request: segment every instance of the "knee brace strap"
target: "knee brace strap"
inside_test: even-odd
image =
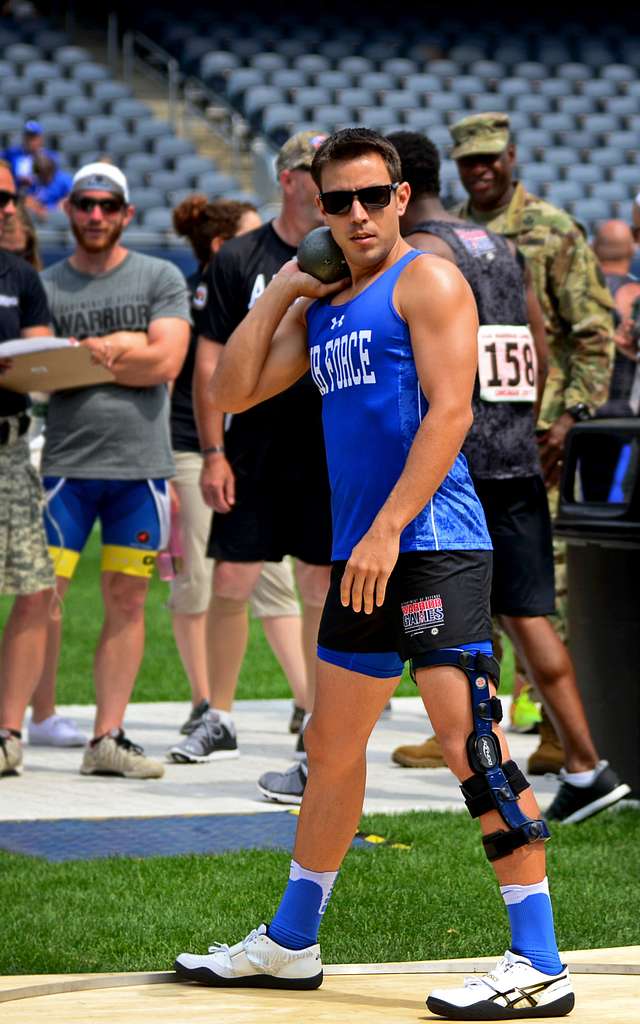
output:
[[[471,695],[474,729],[467,739],[467,755],[474,774],[461,785],[462,792],[471,814],[481,805],[478,815],[496,808],[509,830],[499,830],[483,838],[483,844],[489,861],[507,856],[520,847],[537,840],[549,838],[550,833],[544,819],[532,819],[525,815],[518,805],[518,794],[528,787],[528,783],[513,761],[503,767],[500,745],[492,730],[492,721],[501,721],[502,714],[500,702],[490,694],[489,679],[499,682],[499,666],[496,659],[481,652],[451,648],[429,653],[429,664],[453,665],[461,669],[469,680]],[[484,777],[486,781],[482,792],[478,780]]]
[[[494,809],[498,806],[497,798],[491,788],[486,774],[481,772],[468,777],[460,786],[467,808],[472,818],[476,818]],[[531,786],[514,760],[509,760],[501,766],[508,783],[514,794],[518,794]]]

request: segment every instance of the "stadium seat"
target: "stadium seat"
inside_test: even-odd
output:
[[[3,97],[9,104],[15,108],[16,104],[25,96],[25,82],[22,78],[14,77],[9,77],[2,80],[2,91]]]
[[[353,55],[340,61],[340,70],[353,76],[359,76],[374,71],[375,69],[371,61],[364,57]]]
[[[552,77],[540,81],[538,85],[538,91],[543,95],[550,97],[556,98],[560,96],[570,95],[572,91],[572,84],[570,80]]]
[[[352,87],[345,89],[335,90],[335,102],[352,110],[362,107],[374,106],[376,103],[376,95],[375,91],[362,87]],[[299,96],[296,97],[299,103]]]
[[[559,65],[555,70],[555,76],[578,82],[584,82],[592,78],[592,71],[587,65],[577,62],[568,62]]]
[[[141,223],[146,229],[151,228],[161,232],[171,231],[173,227],[172,211],[163,206],[154,208],[151,208],[144,211],[141,218]]]
[[[577,163],[566,169],[566,175],[568,180],[579,182],[586,185],[591,185],[602,181],[603,175],[603,169],[590,163]]]
[[[605,101],[605,109],[609,114],[617,116],[619,118],[624,118],[636,115],[640,113],[640,104],[637,96],[615,96]]]
[[[200,61],[199,70],[200,77],[206,82],[219,83],[224,84],[226,77],[231,70],[240,66],[240,59],[236,54],[225,51],[211,51],[203,56]]]
[[[572,211],[573,215],[579,222],[585,223],[591,228],[597,221],[609,219],[611,215],[611,208],[609,203],[603,200],[595,198],[583,198],[575,201],[572,205]]]
[[[131,123],[135,127],[137,127],[137,122],[143,119],[149,119],[153,117],[150,107],[145,103],[139,100],[132,98],[120,98],[108,103],[108,109],[111,114]]]
[[[64,112],[77,119],[85,119],[92,116],[98,116],[100,113],[100,104],[95,100],[83,95],[77,95],[71,98],[65,103],[63,108]]]
[[[408,77],[418,72],[418,68],[415,62],[405,57],[393,57],[386,60],[383,55],[383,71],[393,76],[397,79],[403,81]]]
[[[294,66],[298,69],[310,73],[320,74],[324,71],[330,69],[330,63],[329,59],[319,54],[305,54],[294,59]]]
[[[153,117],[141,121],[136,124],[136,137],[146,145],[151,141],[174,136],[174,130],[170,123],[161,119]]]
[[[140,220],[144,211],[162,206],[165,200],[165,193],[158,187],[154,186],[136,187],[135,196],[131,197],[136,207],[138,220]]]
[[[636,152],[638,145],[638,138],[635,132],[631,131],[615,131],[609,134],[607,141],[609,147],[617,149],[620,153],[621,160],[626,152]]]
[[[532,127],[519,131],[515,138],[518,149],[525,146],[532,149],[543,148],[548,144],[549,138],[549,133],[543,128],[532,129]]]
[[[531,87],[527,79],[518,77],[507,77],[498,81],[496,87],[497,93],[497,97],[508,99],[521,95],[528,95],[531,91]]]
[[[419,107],[408,109],[405,114],[406,127],[411,130],[424,132],[430,136],[431,129],[442,124],[441,116],[441,112],[431,109]]]
[[[575,126],[575,121],[572,115],[562,112],[546,113],[539,121],[543,129],[550,133],[572,132]]]
[[[169,135],[164,135],[152,140],[153,151],[157,156],[161,156],[166,161],[171,161],[175,164],[176,159],[181,156],[194,153],[194,147],[192,143],[184,139]]]
[[[266,74],[274,74],[276,71],[285,69],[287,63],[284,54],[273,52],[265,52],[263,53],[257,53],[251,60],[251,68],[262,71]]]
[[[174,170],[183,176],[185,185],[190,187],[198,178],[202,174],[206,173],[212,170],[212,161],[208,157],[197,155],[186,155],[177,158],[174,165]]]
[[[87,154],[93,153],[98,147],[94,136],[87,133],[79,132],[71,132],[61,140],[61,149],[72,165],[80,166],[82,164],[88,162],[88,158]]]
[[[469,64],[469,72],[479,76],[485,81],[497,81],[506,75],[506,71],[505,66],[501,63],[493,60],[485,59],[480,59]]]
[[[134,135],[120,131],[119,133],[101,137],[101,149],[105,153],[119,165],[124,158],[132,154],[139,153],[141,148],[141,140]],[[93,133],[89,133],[94,140],[96,137]]]
[[[25,81],[29,83],[28,88],[32,88],[38,83],[42,83],[48,80],[57,80],[60,76],[60,68],[56,63],[49,61],[36,60],[29,64],[26,64],[23,69],[23,77]]]
[[[264,84],[266,80],[266,71],[254,67],[248,68],[236,68],[229,72],[226,83],[225,90],[230,99],[235,100],[245,92],[247,88],[259,85]]]
[[[539,163],[529,163],[522,169],[522,178],[526,185],[533,193],[539,193],[542,187],[556,181],[558,176],[557,168],[553,165],[541,162]]]
[[[544,155],[545,161],[556,166],[570,166],[575,163],[576,155],[574,148],[568,146],[558,147],[553,146],[545,148]]]
[[[391,124],[401,120],[405,112],[398,110],[390,110],[381,106],[374,107],[361,107],[356,113],[354,120],[355,123],[386,134],[390,129]]]
[[[319,86],[305,86],[292,92],[292,98],[294,103],[305,111],[305,117],[316,107],[328,103],[331,98],[330,91]]]
[[[0,133],[4,135],[12,134],[21,130],[23,125],[23,119],[17,114],[12,112],[0,111]]]
[[[511,71],[511,76],[529,81],[542,81],[549,77],[549,70],[544,64],[537,61],[531,61],[525,60],[513,64]]]
[[[275,71],[266,73],[264,83],[277,88],[283,92],[300,88],[311,84],[312,78],[306,72],[293,68],[281,68]],[[328,75],[338,74],[338,83],[335,87],[332,83],[327,83],[327,88],[341,87],[351,84],[351,77],[338,72],[324,72]]]
[[[74,64],[85,63],[91,60],[91,53],[83,47],[71,45],[67,45],[56,50],[55,55],[55,61],[61,68],[67,68]]]
[[[53,99],[47,96],[33,94],[30,90],[26,90],[28,94],[22,96],[15,105],[15,110],[24,120],[33,119],[44,120],[49,113],[53,113],[55,108],[55,104]]]
[[[493,110],[496,106],[496,102],[499,98],[495,93],[486,93],[484,92],[471,95],[468,98],[470,109],[475,112],[480,112]],[[460,100],[464,103],[464,97],[460,95]],[[500,106],[500,102],[497,105]]]
[[[616,95],[617,91],[617,86],[616,82],[611,80],[598,78],[593,78],[581,84],[581,90],[582,94],[598,100]]]
[[[543,94],[530,93],[519,95],[513,97],[513,109],[530,115],[534,114],[539,115],[543,115],[550,111],[551,107],[551,99]]]
[[[38,48],[32,45],[24,43],[15,43],[5,47],[3,54],[3,59],[7,60],[17,67],[23,67],[40,59],[41,53]]]
[[[623,202],[627,200],[628,196],[628,191],[626,187],[621,181],[614,181],[604,182],[601,181],[593,184],[590,189],[590,195],[595,198],[609,202]]]
[[[122,99],[127,99],[131,98],[131,89],[123,83],[110,80],[97,80],[88,82],[88,94],[101,104],[103,108],[109,103]]]
[[[271,136],[276,146],[280,146],[293,134],[298,130],[298,124],[303,120],[303,109],[295,104],[275,103],[267,106],[261,112],[260,126],[262,131]]]
[[[581,199],[584,195],[584,189],[581,183],[572,181],[557,181],[549,184],[545,190],[545,198],[551,203],[563,208],[569,203]]]
[[[370,92],[384,92],[395,88],[397,79],[394,75],[384,71],[372,71],[364,74],[358,79],[357,87],[366,89]],[[404,82],[404,87],[411,89],[410,79],[417,77],[413,74],[405,77]]]
[[[334,131],[338,126],[346,126],[354,124],[354,118],[350,109],[339,104],[324,104],[315,108],[313,112],[313,120],[318,122],[327,126],[326,131]],[[295,129],[295,121],[292,125],[293,132]]]
[[[634,67],[627,64],[615,63],[602,66],[600,73],[603,79],[619,83],[629,83],[636,80],[637,76],[637,71]],[[640,47],[636,42],[636,61],[640,54]],[[635,62],[637,68],[637,63]]]
[[[119,135],[126,134],[126,124],[124,119],[115,116],[105,115],[99,115],[87,118],[85,122],[85,131],[89,134],[93,135],[103,144],[115,135]]]
[[[444,59],[437,59],[429,61],[425,69],[427,73],[435,75],[441,80],[450,78],[458,74],[460,70],[459,66],[455,61]]]
[[[123,168],[126,175],[130,171],[138,174],[145,178],[153,177],[153,174],[164,169],[163,157],[150,153],[143,153],[139,152],[127,155],[123,161]]]
[[[152,187],[160,191],[163,195],[174,191],[182,187],[183,181],[182,177],[178,171],[170,171],[162,169],[154,171],[152,177]],[[127,168],[127,177],[129,182],[131,188],[133,179],[142,183],[144,176],[138,174],[138,171]],[[193,188],[191,191],[201,190]]]
[[[596,108],[596,101],[589,96],[581,95],[570,95],[572,96],[559,97],[557,101],[558,110],[575,116],[586,115],[594,112]]]
[[[243,97],[243,109],[247,117],[250,119],[257,117],[260,111],[273,104],[284,102],[285,96],[284,91],[274,86],[261,85],[248,88]]]
[[[591,150],[589,157],[590,162],[595,165],[601,167],[614,167],[619,165],[623,159],[623,154],[617,149],[612,147],[609,138],[607,146]]]
[[[611,179],[625,185],[629,189],[636,193],[640,190],[640,167],[632,165],[623,165],[611,169]]]
[[[597,114],[588,114],[582,120],[582,125],[585,130],[589,131],[595,135],[605,135],[617,129],[618,125],[616,116],[609,113],[601,113]]]
[[[197,190],[211,197],[223,197],[230,191],[237,187],[237,183],[236,179],[229,175],[221,172],[212,170],[204,174],[199,175],[197,183]]]
[[[43,83],[43,95],[52,97],[56,108],[66,113],[66,103],[71,99],[78,97],[82,98],[80,87],[72,81],[64,79],[48,81]]]
[[[54,139],[61,139],[75,130],[74,119],[69,115],[58,113],[48,113],[44,121],[44,125],[47,140]]]
[[[69,66],[69,71],[70,77],[77,82],[82,82],[87,85],[100,80],[105,80],[109,78],[109,71],[105,66],[94,61],[88,61]]]

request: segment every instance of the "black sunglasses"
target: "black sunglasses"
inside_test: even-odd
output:
[[[392,194],[398,188],[399,182],[390,184],[376,185],[354,190],[337,190],[320,193],[320,199],[325,212],[330,215],[341,215],[349,213],[356,198],[367,209],[379,209],[389,206]]]
[[[102,212],[107,215],[114,214],[122,210],[125,204],[120,199],[98,199],[85,197],[71,199],[72,206],[84,213],[92,213],[95,207],[99,207]]]
[[[4,209],[10,203],[16,204],[18,200],[18,197],[16,193],[5,190],[0,190],[0,209]]]

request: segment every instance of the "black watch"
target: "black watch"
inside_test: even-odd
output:
[[[590,410],[586,403],[580,402],[566,409],[566,412],[573,418],[576,423],[586,421],[592,418]]]

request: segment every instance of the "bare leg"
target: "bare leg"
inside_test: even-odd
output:
[[[209,610],[207,624],[209,683],[209,700],[210,706],[230,712],[235,696],[238,678],[248,641],[248,627],[247,602],[254,588],[264,563],[241,563],[217,562],[214,569],[212,598]]]
[[[307,701],[304,707],[308,713],[313,710],[316,684],[318,631],[330,580],[330,566],[313,566],[298,560],[296,564],[296,577],[303,605],[302,639],[307,679]]]
[[[305,745],[308,757],[309,774],[302,804],[293,856],[298,863],[310,870],[324,872],[338,869],[353,839],[361,815],[366,777],[366,747],[369,736],[382,710],[398,683],[399,678],[385,680],[354,673],[318,660],[317,671],[318,681],[313,714],[305,733]]]
[[[504,626],[525,663],[531,677],[536,685],[561,740],[565,753],[565,762],[568,772],[579,772],[595,768],[599,759],[593,742],[580,695],[570,654],[548,619],[544,617],[511,617],[503,616]]]
[[[209,701],[209,687],[207,665],[207,613],[187,614],[172,612],[171,618],[175,641],[186,673],[190,683],[194,708],[204,700]]]
[[[447,666],[418,669],[416,675],[420,692],[448,766],[461,782],[473,774],[466,755],[466,741],[473,728],[473,718],[467,678],[459,669]],[[492,866],[501,885],[515,884],[528,885],[542,881],[545,876],[545,850],[542,842],[535,842],[516,850],[508,856],[493,862]],[[496,809],[485,814],[479,818],[483,835],[507,827]],[[531,788],[519,795],[522,812],[533,818],[540,818],[540,812]],[[493,731],[499,739],[504,760],[509,759],[508,745],[502,731],[494,725]]]
[[[105,570],[102,574],[102,592],[105,610],[105,617],[94,660],[94,668],[97,706],[94,734],[97,738],[113,729],[121,728],[144,652],[144,606],[148,589],[148,579]]]
[[[52,588],[34,594],[17,596],[4,629],[0,654],[0,727],[21,732],[25,711],[36,687],[44,664],[49,616],[54,596]]]
[[[43,670],[32,699],[32,712],[33,722],[40,723],[55,713],[57,676],[62,636],[62,608],[59,603],[64,597],[71,581],[65,577],[57,576],[56,581],[56,594],[59,602],[53,603],[48,623],[46,649]]]
[[[306,663],[303,655],[302,638],[302,628],[300,616],[284,616],[261,617],[262,626],[266,637],[287,679],[297,706],[307,708],[307,694]]]

